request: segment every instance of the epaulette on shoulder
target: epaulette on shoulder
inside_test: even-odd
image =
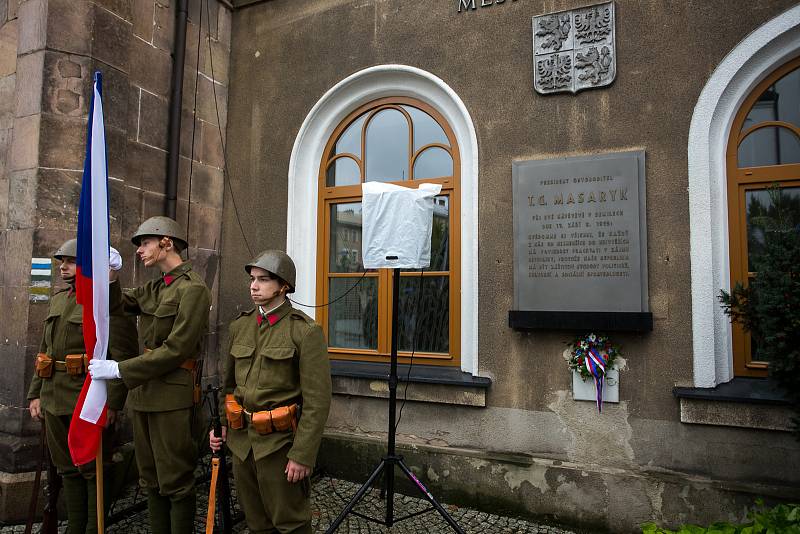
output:
[[[252,315],[255,310],[255,308],[251,308],[251,309],[240,311],[235,320],[240,318],[244,316],[248,316]]]
[[[293,308],[290,312],[291,318],[298,320],[302,320],[309,324],[314,324],[314,319],[313,319],[305,313],[300,310]]]
[[[53,296],[63,293],[70,290],[70,288],[68,287],[64,287],[59,289],[54,292]]]

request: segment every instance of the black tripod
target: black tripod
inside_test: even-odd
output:
[[[423,514],[435,509],[458,534],[466,534],[460,527],[437,501],[430,492],[414,474],[405,463],[402,456],[397,455],[395,447],[396,429],[396,393],[398,381],[397,368],[399,291],[400,281],[400,269],[395,268],[393,274],[392,331],[390,370],[388,382],[389,388],[389,418],[388,451],[363,485],[327,530],[325,534],[331,534],[335,532],[346,516],[350,513],[369,521],[391,527],[394,523]],[[432,506],[421,511],[395,518],[393,506],[395,466],[399,467],[405,475],[422,493]],[[380,474],[385,471],[385,486],[386,512],[385,519],[381,520],[362,514],[353,510],[355,506],[363,497]]]

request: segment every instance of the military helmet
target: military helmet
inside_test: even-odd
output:
[[[63,260],[63,257],[77,257],[77,239],[70,239],[62,244],[57,250],[54,255],[55,258],[59,260]]]
[[[131,239],[134,245],[139,246],[142,238],[148,236],[154,236],[159,237],[164,236],[172,238],[178,246],[179,251],[188,248],[188,244],[185,231],[177,221],[165,216],[155,216],[147,219],[141,224]]]
[[[295,291],[296,271],[295,265],[293,261],[285,252],[278,250],[267,250],[262,252],[254,259],[245,266],[245,271],[249,274],[252,267],[258,267],[267,271],[279,277],[289,285],[288,293],[292,293]]]

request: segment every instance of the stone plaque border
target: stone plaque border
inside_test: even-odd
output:
[[[651,312],[575,312],[553,311],[533,311],[511,310],[509,314],[509,327],[516,330],[575,330],[592,329],[603,332],[621,331],[636,332],[648,332],[653,330],[653,317]]]

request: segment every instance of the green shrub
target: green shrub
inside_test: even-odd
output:
[[[730,294],[722,290],[720,297],[723,309],[732,320],[740,323],[751,335],[756,347],[758,360],[769,361],[769,374],[784,391],[795,411],[794,428],[800,440],[800,204],[800,197],[788,195],[776,186],[769,190],[770,205],[766,207],[754,202],[748,209],[753,215],[748,223],[761,238],[748,245],[753,251],[751,258],[756,275],[747,288],[737,282]]]
[[[749,512],[747,516],[749,521],[742,524],[733,524],[725,522],[716,522],[706,527],[694,525],[683,525],[674,531],[658,527],[655,523],[646,523],[642,525],[642,534],[800,534],[800,504],[781,504],[771,508],[765,508],[762,501],[758,500],[756,508]]]

